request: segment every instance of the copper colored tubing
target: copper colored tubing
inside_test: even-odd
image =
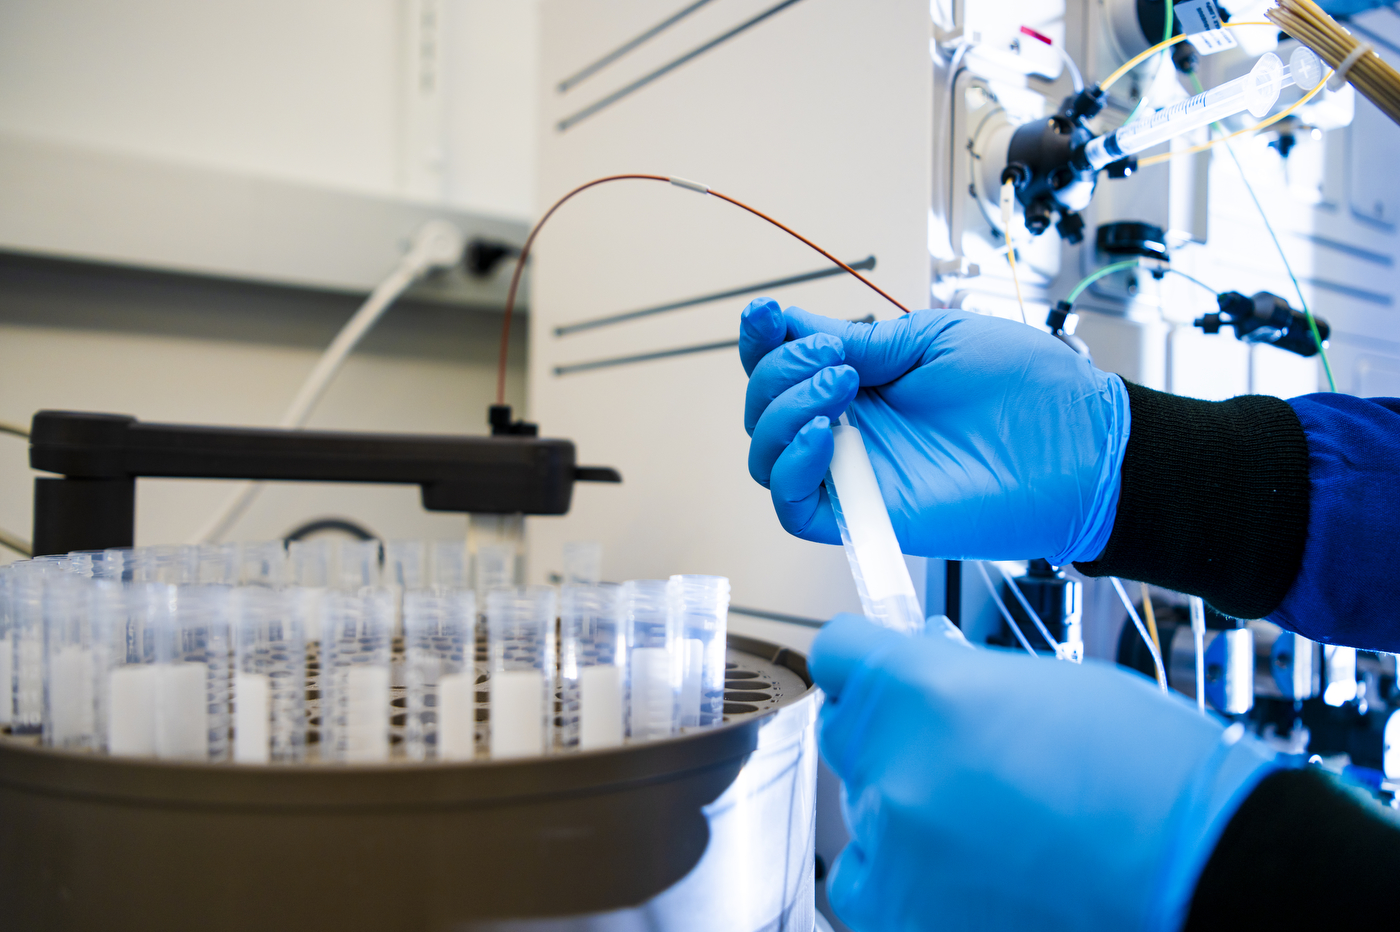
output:
[[[574,188],[558,199],[533,226],[516,260],[504,310],[498,368],[496,402],[499,406],[505,403],[506,368],[511,320],[523,270],[534,241],[544,224],[565,202],[586,189],[609,182],[624,180],[648,180],[672,183],[672,177],[653,174],[629,173],[600,177]],[[772,217],[732,197],[707,188],[705,192],[739,207],[777,227],[800,241],[869,287],[904,313],[910,313],[909,309],[863,275],[818,245]]]

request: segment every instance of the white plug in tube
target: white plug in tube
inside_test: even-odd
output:
[[[843,413],[833,431],[835,446],[833,458],[825,482],[865,616],[886,627],[912,634],[923,630],[924,620],[914,586],[893,528],[860,432]]]

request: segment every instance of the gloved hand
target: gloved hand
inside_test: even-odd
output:
[[[820,718],[820,750],[843,785],[843,804],[852,839],[828,875],[828,897],[838,916],[858,932],[921,930],[1106,930],[1178,932],[1184,921],[1198,876],[1223,828],[1248,793],[1274,767],[1273,754],[1235,725],[1229,730],[1136,674],[1091,661],[1079,666],[1006,651],[969,648],[931,623],[930,634],[911,638],[852,615],[839,615],[820,632],[813,646],[809,670],[828,697]]]
[[[748,463],[753,478],[770,489],[779,520],[788,531],[807,540],[840,544],[840,535],[822,483],[833,451],[829,423],[849,407],[853,425],[860,427],[901,547],[907,554],[947,558],[1015,559],[1046,558],[1056,565],[1097,558],[1110,538],[1118,498],[1120,469],[1130,428],[1127,392],[1120,378],[1100,371],[1050,335],[1018,323],[951,309],[921,311],[890,321],[866,324],[834,320],[762,299],[750,303],[741,316],[740,355],[749,377],[744,423],[752,438]]]

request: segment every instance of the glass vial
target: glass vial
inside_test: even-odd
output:
[[[306,591],[298,588],[280,589],[245,585],[234,592],[230,613],[236,657],[232,686],[233,732],[232,759],[238,763],[298,762],[304,758],[306,743],[305,695],[305,639],[298,603]]]
[[[680,703],[680,726],[685,727],[709,727],[723,722],[724,680],[730,583],[726,576],[676,575],[669,579],[679,601],[682,672]]]
[[[633,580],[622,584],[622,614],[629,655],[628,737],[637,742],[667,737],[677,733],[679,724],[679,705],[682,677],[681,654],[679,647],[679,608],[673,597],[674,587],[662,580]]]
[[[436,587],[426,590],[410,590],[404,594],[404,621],[408,704],[406,749],[410,759],[471,760],[475,755],[477,673],[474,665],[475,597],[471,590]]]
[[[561,746],[584,751],[620,746],[625,735],[626,643],[619,613],[621,589],[615,585],[566,585],[560,591],[560,666],[562,709]]]
[[[494,591],[487,594],[487,615],[490,710],[490,754],[493,759],[517,758],[543,755],[553,742],[556,594],[550,587],[529,587]]]
[[[381,762],[389,758],[391,640],[394,615],[393,592],[382,588],[366,588],[357,593],[334,592],[326,594],[322,619],[322,688],[321,692],[322,730],[321,749],[322,759],[345,762]]]

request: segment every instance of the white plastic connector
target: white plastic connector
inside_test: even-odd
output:
[[[465,246],[465,237],[456,225],[440,219],[426,221],[413,235],[404,262],[420,272],[449,268],[461,262]]]
[[[1333,92],[1340,90],[1346,83],[1348,73],[1355,64],[1359,60],[1367,53],[1373,51],[1373,46],[1366,42],[1361,42],[1340,62],[1327,83],[1326,89]]]
[[[669,182],[673,185],[691,190],[699,193],[709,195],[710,189],[704,184],[673,176],[669,178]]]

